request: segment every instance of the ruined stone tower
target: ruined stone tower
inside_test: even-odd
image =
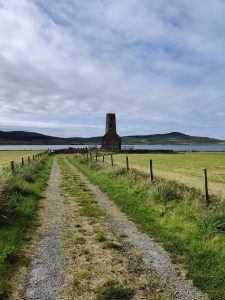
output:
[[[106,115],[106,126],[105,135],[103,136],[102,143],[102,148],[103,150],[116,151],[121,150],[121,139],[119,135],[117,134],[116,129],[116,118],[115,114],[109,113],[107,114]]]

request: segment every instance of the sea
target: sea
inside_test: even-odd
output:
[[[131,149],[138,150],[136,149],[143,150],[169,150],[185,152],[225,152],[225,145],[152,145],[148,144],[150,145],[124,145],[123,144],[122,149],[126,150]],[[93,147],[100,148],[100,145],[91,146],[89,145],[0,145],[0,151],[3,150],[54,150],[66,148],[71,147],[78,148]]]

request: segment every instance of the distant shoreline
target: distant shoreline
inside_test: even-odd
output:
[[[122,146],[133,146],[143,145],[141,146],[148,145],[158,146],[159,145],[164,146],[168,146],[172,145],[177,146],[225,146],[225,142],[216,143],[210,142],[212,143],[197,143],[189,142],[191,143],[178,142],[174,142],[154,143],[142,143],[139,142],[135,143],[122,143]],[[23,141],[24,142],[13,142],[9,143],[5,142],[0,142],[0,146],[24,146],[28,145],[33,146],[42,146],[51,145],[58,146],[62,145],[62,146],[67,144],[67,145],[72,147],[77,145],[92,146],[101,145],[98,143],[74,143],[72,144],[68,143],[68,144],[64,142],[65,143],[35,143]]]
[[[212,144],[208,145],[204,144],[203,145],[189,144],[183,145],[185,144],[174,145],[176,144],[154,144],[156,145],[150,144],[131,144],[133,145],[122,144],[122,152],[130,151],[128,153],[136,152],[140,153],[145,152],[149,152],[149,153],[154,151],[159,152],[159,151],[166,152],[221,152],[225,153],[225,145],[217,144]],[[67,149],[68,147],[79,148],[91,147],[95,146],[100,149],[100,143],[95,144],[72,144],[74,145],[68,144],[16,144],[0,145],[0,151],[14,150],[37,150],[42,151],[50,149],[53,150],[58,150]]]

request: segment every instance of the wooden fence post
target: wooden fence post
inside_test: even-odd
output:
[[[87,161],[89,161],[89,155],[87,151]]]
[[[208,180],[207,173],[207,169],[203,169],[203,191],[206,202],[208,202],[209,198],[208,187]]]
[[[22,157],[21,165],[24,166],[24,158]]]
[[[150,161],[150,166],[149,164],[150,170],[150,181],[152,182],[154,178],[153,175],[153,167],[152,158]]]
[[[113,167],[114,166],[113,159],[113,155],[111,153],[111,166]]]
[[[14,161],[12,161],[10,162],[11,166],[11,171],[14,176],[15,170],[15,166]]]
[[[30,164],[31,160],[30,161],[30,156],[28,156],[28,164]]]
[[[92,152],[90,152],[90,159],[92,162]]]
[[[35,160],[35,156],[33,154],[33,162]]]
[[[128,172],[129,170],[129,159],[127,155],[126,157],[126,168]]]
[[[98,156],[96,151],[96,162],[98,160]]]
[[[103,165],[105,161],[105,157],[104,154],[102,160],[103,158]]]

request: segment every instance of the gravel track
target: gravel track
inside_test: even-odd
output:
[[[60,230],[62,226],[60,215],[62,212],[62,202],[59,193],[59,171],[56,159],[54,159],[53,165],[46,194],[46,205],[43,218],[44,222],[41,228],[41,237],[37,245],[32,254],[31,263],[29,267],[29,275],[28,282],[25,288],[24,295],[25,299],[30,300],[54,300],[59,299],[59,293],[64,281],[63,276],[61,273],[64,263],[64,258],[63,253],[60,248]]]
[[[67,259],[64,255],[61,246],[62,242],[60,233],[65,226],[63,219],[66,210],[59,192],[59,169],[55,158],[53,164],[48,187],[46,193],[45,206],[43,218],[43,223],[40,229],[40,238],[32,253],[31,261],[29,269],[28,281],[24,290],[24,298],[28,300],[55,300],[60,299],[60,292],[64,282],[63,269]],[[123,234],[127,235],[127,241],[141,251],[146,267],[154,270],[154,273],[160,281],[162,290],[174,299],[183,300],[202,300],[208,298],[196,288],[184,276],[180,274],[178,267],[172,263],[168,253],[146,235],[138,231],[136,227],[117,207],[99,188],[95,186],[74,166],[67,162],[72,170],[76,173],[94,194],[99,206],[105,210],[107,214],[109,224],[114,234],[119,237]]]
[[[138,231],[135,225],[130,221],[127,218],[107,196],[107,195],[100,191],[100,189],[91,183],[77,168],[70,164],[68,165],[76,172],[87,186],[95,195],[99,206],[106,210],[109,222],[111,223],[113,231],[118,237],[122,234],[126,234],[128,241],[141,251],[144,261],[148,267],[153,268],[155,274],[160,280],[163,290],[173,298],[171,299],[186,300],[198,300],[209,299],[206,295],[202,294],[199,290],[192,285],[191,281],[187,280],[184,275],[182,275],[178,267],[173,264],[168,254],[165,250],[146,235]]]

